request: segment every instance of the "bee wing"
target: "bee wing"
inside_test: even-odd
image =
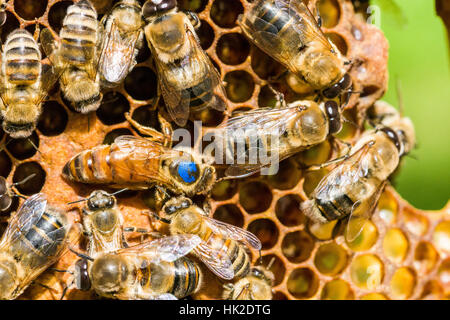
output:
[[[41,48],[42,46],[44,52],[54,66],[55,64],[56,66],[55,53],[57,50],[58,46],[58,42],[51,31],[47,28],[45,28],[41,30],[40,35],[40,40]]]
[[[202,262],[215,274],[221,278],[228,280],[234,279],[234,272],[232,266],[232,262],[228,256],[224,254],[219,252],[215,249],[210,246],[205,242],[201,242],[193,251]]]
[[[163,293],[165,294],[161,294],[154,297],[153,300],[178,300],[178,298],[172,294],[168,293]]]

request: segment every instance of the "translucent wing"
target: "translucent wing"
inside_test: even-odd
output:
[[[57,65],[56,57],[55,54],[58,48],[58,42],[51,31],[47,28],[45,28],[41,30],[40,35],[40,42],[42,49],[53,65]]]
[[[215,219],[210,217],[206,216],[202,218],[209,228],[211,228],[214,233],[218,234],[222,234],[225,238],[235,240],[246,244],[257,250],[261,250],[261,243],[259,239],[252,233],[248,231],[238,227]]]
[[[154,297],[154,300],[178,300],[178,298],[172,294],[168,293],[164,293],[166,294],[161,294],[157,296]]]
[[[215,274],[221,278],[228,280],[234,279],[234,272],[232,266],[232,262],[228,256],[214,249],[204,242],[201,242],[194,250],[194,252],[201,261]]]

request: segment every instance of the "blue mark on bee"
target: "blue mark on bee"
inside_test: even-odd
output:
[[[198,171],[196,163],[192,162],[183,161],[179,163],[178,168],[178,173],[184,182],[188,183],[192,183],[196,181],[198,175]]]

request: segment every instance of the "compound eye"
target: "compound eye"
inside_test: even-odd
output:
[[[328,99],[333,99],[337,97],[341,92],[342,90],[339,83],[337,83],[335,84],[329,88],[326,89],[322,91],[323,96]]]
[[[97,201],[93,201],[89,200],[88,203],[88,208],[91,210],[97,210],[99,209],[99,205]]]
[[[76,286],[79,290],[86,291],[90,290],[91,286],[91,283],[88,271],[88,265],[87,260],[83,259],[79,259],[76,263],[75,266],[77,278],[76,276]]]
[[[190,201],[186,200],[184,200],[181,204],[181,208],[188,208],[190,205]]]
[[[142,14],[144,18],[144,19],[152,16],[158,13],[162,13],[162,12],[170,10],[176,7],[177,4],[176,0],[149,0],[145,2],[145,3],[142,10]]]
[[[178,209],[174,206],[166,206],[165,209],[165,213],[169,215],[174,214],[177,210]]]
[[[394,144],[399,151],[401,151],[401,144],[397,134],[391,129],[387,127],[385,127],[380,130],[385,133],[388,137]]]
[[[334,101],[327,101],[325,104],[325,111],[327,115],[329,123],[329,134],[334,134],[340,131],[342,127],[340,112],[338,104]]]
[[[347,74],[345,74],[338,83],[342,91],[350,87],[351,83],[351,79],[349,75]]]
[[[198,166],[195,162],[191,161],[188,161],[183,160],[176,162],[172,168],[171,169],[171,173],[179,180],[186,184],[190,184],[195,183],[198,179],[200,175],[200,171]]]

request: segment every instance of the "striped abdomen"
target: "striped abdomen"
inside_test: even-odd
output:
[[[185,90],[186,99],[189,99],[189,104],[190,108],[194,111],[200,111],[206,107],[212,100],[214,96],[213,97],[213,92],[214,88],[212,86],[212,80],[208,75],[203,81],[196,85],[192,87]]]
[[[6,76],[6,80],[10,83],[20,85],[29,85],[34,83],[39,79],[41,71],[41,54],[38,46],[32,35],[27,31],[23,29],[15,29],[8,37],[6,41],[3,58],[4,60],[4,73]]]
[[[64,19],[62,28],[60,33],[61,43],[61,53],[63,58],[70,63],[81,65],[86,64],[94,58],[98,34],[98,28],[97,13],[88,0],[82,0],[75,4],[68,7],[67,13]]]
[[[331,221],[347,217],[351,214],[354,206],[354,201],[346,194],[343,193],[338,195],[333,199],[329,200],[324,200],[319,197],[314,198],[314,201],[317,207],[321,214],[327,221]]]
[[[262,1],[255,9],[255,15],[260,19],[255,19],[254,23],[254,27],[258,30],[268,32],[276,35],[286,28],[291,26],[289,25],[294,22],[293,18],[289,14],[289,8],[282,8],[277,7],[272,3],[268,1]]]
[[[147,289],[151,292],[162,294],[165,293],[170,293],[179,298],[185,297],[195,292],[200,282],[200,271],[198,265],[194,262],[186,257],[182,257],[172,262],[168,262],[152,263],[149,265],[139,269],[138,273],[139,283],[144,290]]]

